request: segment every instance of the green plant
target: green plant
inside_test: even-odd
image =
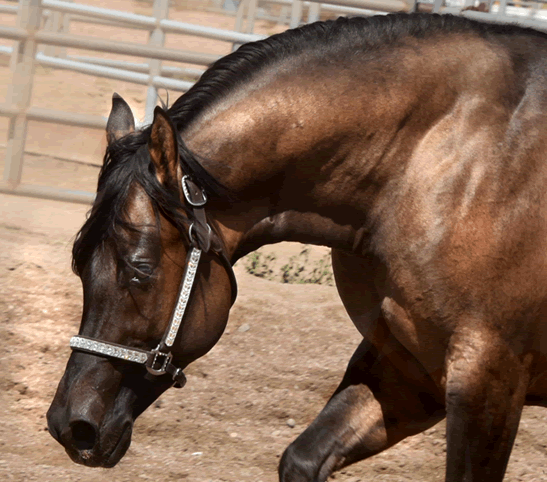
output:
[[[253,275],[258,277],[263,278],[270,280],[273,279],[273,270],[271,266],[275,263],[276,258],[275,254],[265,255],[259,252],[254,252],[245,257],[245,267],[248,272]]]
[[[318,260],[310,261],[310,248],[306,245],[298,254],[289,258],[288,262],[284,264],[279,268],[275,266],[277,258],[274,254],[266,255],[260,252],[254,252],[248,255],[244,260],[244,266],[248,273],[265,279],[292,284],[317,284],[334,285],[334,279],[331,266],[330,255],[326,254]]]
[[[304,282],[308,283],[319,284],[325,284],[330,286],[334,286],[334,275],[333,275],[331,263],[329,255],[324,255],[318,262],[307,278]]]
[[[282,282],[295,284],[304,283],[304,272],[308,263],[309,257],[309,247],[304,247],[298,255],[293,256],[289,258],[289,262],[281,267],[282,275]]]

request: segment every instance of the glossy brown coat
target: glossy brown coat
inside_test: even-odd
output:
[[[311,426],[290,445],[280,463],[281,482],[324,482],[334,470],[377,453],[447,417],[447,481],[502,481],[524,403],[544,405],[547,397],[546,329],[547,269],[547,81],[547,36],[513,27],[488,27],[461,19],[418,15],[354,21],[361,29],[383,29],[378,41],[343,47],[331,31],[333,47],[303,48],[261,67],[193,113],[190,122],[177,121],[175,113],[192,95],[182,96],[169,112],[190,152],[197,154],[204,169],[235,195],[232,202],[218,196],[208,203],[207,214],[232,261],[264,244],[288,240],[331,246],[336,285],[347,311],[363,337],[339,388]],[[127,381],[126,369],[74,353],[50,412],[50,428],[76,461],[110,466],[120,458],[101,450],[96,440],[108,433],[109,406],[126,390],[133,401],[143,397]],[[212,347],[223,330],[229,308],[229,281],[221,266],[211,258],[202,276],[176,354],[185,366]],[[164,328],[177,283],[153,286],[139,296],[154,298],[150,310],[163,308],[162,323],[134,332],[137,322],[125,317],[126,337],[96,330],[105,320],[84,305],[83,329],[117,342],[147,345]],[[167,219],[159,215],[161,253],[154,269],[158,276],[179,281],[182,272],[166,259],[184,260],[186,249]],[[180,181],[182,169],[165,151],[154,160],[154,149],[161,151],[164,140],[154,135],[172,125],[158,114],[150,133],[151,157],[158,173],[167,165],[167,177]],[[128,199],[140,199],[143,205],[127,204],[130,217],[137,211],[138,224],[158,225],[137,184]],[[86,450],[79,449],[69,424],[95,434],[92,445],[84,436]],[[113,387],[109,396],[90,386],[91,379],[103,384],[106,376]],[[69,394],[75,385],[87,386],[85,400]],[[149,397],[125,417],[133,420],[151,401]],[[103,255],[102,262],[114,269],[116,254]],[[96,285],[84,275],[84,293]],[[154,397],[168,387],[155,382]],[[71,423],[67,406],[76,414]]]

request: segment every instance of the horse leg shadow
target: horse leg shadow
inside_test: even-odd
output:
[[[324,482],[336,470],[376,454],[392,446],[407,437],[424,431],[444,418],[444,396],[420,364],[389,332],[378,349],[377,339],[373,345],[368,339],[362,341],[350,361],[343,380],[327,404],[315,420],[284,452],[279,468],[280,482]],[[380,317],[378,323],[385,325],[385,321]]]

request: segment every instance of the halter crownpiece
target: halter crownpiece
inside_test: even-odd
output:
[[[84,336],[73,336],[70,341],[70,347],[74,350],[81,351],[95,355],[114,358],[129,362],[141,364],[145,366],[150,374],[157,376],[167,374],[171,375],[177,388],[183,387],[186,382],[186,378],[181,368],[177,368],[172,362],[173,355],[170,350],[174,343],[180,328],[194,284],[197,271],[202,252],[209,252],[212,245],[216,245],[212,250],[219,258],[226,269],[230,280],[232,291],[232,305],[237,295],[237,285],[232,266],[224,252],[220,242],[215,243],[213,238],[214,233],[207,221],[205,213],[203,208],[207,201],[206,193],[188,176],[184,176],[181,182],[185,200],[192,208],[194,220],[191,224],[189,230],[189,237],[192,249],[188,252],[183,279],[179,289],[178,298],[173,311],[166,331],[158,346],[153,350],[146,350],[121,345]]]

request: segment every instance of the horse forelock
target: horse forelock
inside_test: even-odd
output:
[[[163,213],[171,222],[182,230],[184,207],[172,192],[160,184],[154,173],[146,146],[150,128],[130,134],[114,142],[107,147],[102,167],[99,175],[96,199],[86,221],[78,233],[73,246],[73,269],[76,274],[81,275],[84,267],[97,247],[103,244],[106,239],[113,239],[115,243],[121,228],[128,230],[139,229],[130,224],[127,208],[131,187],[137,184],[141,186],[147,194],[155,211]]]

